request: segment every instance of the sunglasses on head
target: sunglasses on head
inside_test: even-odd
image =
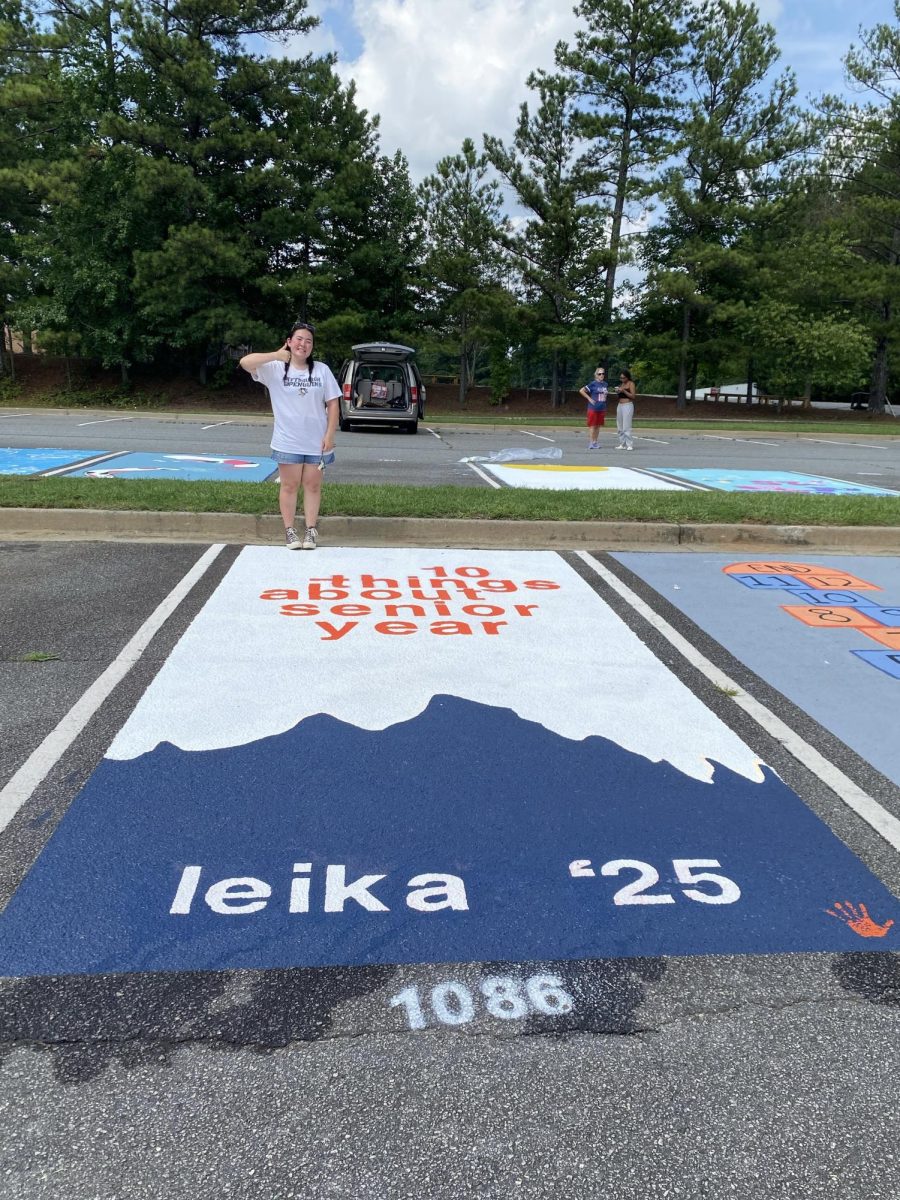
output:
[[[316,329],[313,325],[306,323],[297,323],[292,328],[290,336],[292,336],[299,331],[307,331],[314,335]]]

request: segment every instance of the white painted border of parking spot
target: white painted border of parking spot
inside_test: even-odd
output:
[[[501,489],[502,484],[498,481],[489,476],[486,472],[482,471],[478,466],[470,462],[467,465],[479,476],[489,484],[496,489]]]
[[[101,419],[78,423],[77,427],[81,427],[101,423],[111,423],[119,421],[130,421],[137,418],[130,416],[126,416],[127,417]]]
[[[597,575],[637,612],[695,668],[720,690],[731,693],[732,701],[838,796],[842,801],[895,849],[900,852],[900,821],[890,813],[760,702],[748,695],[728,676],[703,655],[683,636],[614,574],[584,551],[576,551],[577,556]]]
[[[85,692],[0,791],[0,832],[2,832],[82,731],[112,691],[138,661],[154,636],[211,565],[224,548],[224,544],[215,544],[208,549],[158,606],[123,648],[114,660]]]
[[[545,440],[549,442],[555,442],[555,439],[542,435],[535,434],[530,432],[526,430],[520,430],[524,435],[533,437],[541,440]]]
[[[59,475],[67,474],[76,470],[106,462],[122,456],[128,452],[122,451],[115,451],[76,460],[63,466],[39,473],[41,478],[48,478]]]

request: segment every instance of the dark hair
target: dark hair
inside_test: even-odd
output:
[[[303,322],[296,322],[292,327],[289,334],[286,339],[287,342],[297,331],[304,330],[309,332],[315,338],[315,327],[309,323]],[[307,362],[310,383],[311,384],[314,365],[314,360],[311,352]],[[290,365],[290,359],[285,363],[283,379],[287,379],[288,372]]]
[[[631,374],[628,370],[623,368],[620,372],[621,375],[624,375],[627,380],[633,382],[633,378]]]

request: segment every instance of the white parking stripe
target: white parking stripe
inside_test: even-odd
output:
[[[135,417],[128,416],[126,417],[101,419],[92,421],[78,423],[77,427],[80,427],[92,425],[100,423],[110,423],[118,421],[128,421],[136,419]]]
[[[826,445],[837,445],[876,449],[887,449],[887,446],[867,443],[855,443],[840,441],[833,439],[817,439],[809,437],[800,436],[797,440],[801,440]]]
[[[501,484],[497,481],[489,476],[475,464],[471,463],[466,464],[478,475],[489,484],[496,489],[501,489]]]
[[[634,609],[692,665],[720,690],[738,694],[731,697],[735,703],[837,795],[841,800],[894,848],[900,852],[900,821],[885,809],[778,717],[753,697],[747,695],[736,683],[709,660],[615,575],[584,552],[578,551],[577,556]]]
[[[634,435],[634,440],[639,440],[659,443],[660,444],[671,444],[667,440],[649,437],[642,435]]]
[[[556,440],[542,435],[538,435],[525,430],[521,430],[522,433],[528,436],[530,436],[551,442]]]
[[[767,446],[776,446],[784,444],[782,443],[776,443],[764,441],[759,441],[752,439],[735,439],[751,444],[755,444]]]
[[[439,434],[435,430],[430,428],[431,427],[426,427],[427,432],[428,432],[434,436],[439,440],[443,440]]]
[[[113,661],[72,707],[0,791],[0,832],[5,828],[83,730],[112,691],[138,661],[155,634],[174,611],[224,548],[224,544],[216,544],[209,548],[147,619]]]
[[[234,423],[233,421],[224,421],[201,427],[202,430],[206,430]]]

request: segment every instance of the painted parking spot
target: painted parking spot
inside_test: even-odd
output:
[[[102,450],[80,450],[45,448],[22,448],[9,447],[0,449],[0,474],[23,475],[34,475],[94,458],[104,454]]]
[[[685,490],[682,484],[673,480],[665,480],[638,470],[617,467],[527,463],[491,464],[484,463],[484,468],[507,486],[545,490],[597,490],[620,489],[655,490]]]
[[[713,490],[729,492],[775,492],[797,494],[856,495],[888,496],[900,494],[893,490],[798,472],[784,471],[715,469],[663,468],[666,475],[685,480]]]
[[[725,648],[895,782],[900,784],[900,744],[895,731],[900,694],[900,569],[895,559],[870,557],[815,558],[791,555],[790,559],[742,561],[724,555],[624,554],[614,556],[698,624]]]
[[[217,456],[194,454],[168,454],[126,453],[111,463],[71,470],[68,475],[92,478],[114,478],[133,479],[152,478],[192,480],[228,480],[265,481],[278,469],[272,459],[233,455]]]
[[[309,556],[246,547],[175,647],[0,918],[0,971],[10,975],[551,959],[892,948],[900,904],[775,774],[673,675],[565,561],[552,553],[489,552],[462,560],[458,551],[325,549]],[[585,628],[598,651],[585,657]]]

